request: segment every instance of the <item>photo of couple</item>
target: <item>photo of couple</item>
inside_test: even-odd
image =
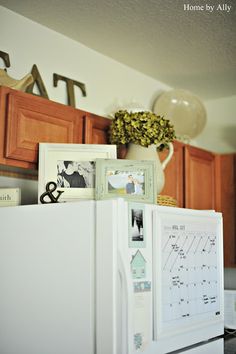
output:
[[[66,188],[95,188],[95,161],[63,161],[59,160],[61,161],[57,161],[57,187]]]
[[[135,194],[142,195],[143,193],[143,189],[142,184],[138,179],[133,177],[133,175],[129,175],[128,177],[128,181],[126,185],[126,193],[129,194]]]
[[[115,192],[119,194],[136,195],[144,195],[144,172],[141,171],[132,173],[130,171],[128,172],[120,171],[114,170],[116,171],[107,171],[108,191],[108,192],[113,193]]]

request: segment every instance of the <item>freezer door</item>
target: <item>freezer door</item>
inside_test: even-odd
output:
[[[94,232],[95,210],[93,201],[84,201],[77,203],[66,203],[54,205],[41,205],[0,208],[0,332],[0,354],[94,354]]]

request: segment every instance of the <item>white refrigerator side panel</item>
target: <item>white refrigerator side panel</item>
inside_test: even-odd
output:
[[[9,354],[76,354],[81,353],[94,354],[94,215],[94,201],[89,202],[69,203],[53,205],[10,207],[0,209],[0,316],[0,353]]]

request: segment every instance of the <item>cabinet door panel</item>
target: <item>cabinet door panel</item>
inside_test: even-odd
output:
[[[218,155],[216,159],[216,182],[217,186],[216,191],[216,210],[222,212],[223,216],[224,245],[224,263],[225,267],[236,267],[236,199],[236,154],[228,154],[226,155]]]
[[[185,158],[185,207],[195,209],[215,209],[215,155],[207,151],[201,149],[186,145],[184,150]]]
[[[38,142],[61,143],[82,143],[83,117],[83,112],[39,97],[15,91],[9,93],[7,98],[6,115],[7,124],[6,135],[6,143],[5,158],[24,162],[36,165],[38,157]],[[18,164],[13,163],[17,167]]]
[[[108,130],[111,123],[111,120],[94,114],[88,113],[87,112],[85,119],[85,140],[84,142],[88,144],[108,144],[109,142]]]
[[[165,184],[163,189],[160,195],[167,195],[172,197],[177,200],[178,207],[183,207],[183,156],[184,144],[177,141],[173,142],[174,149],[174,153],[171,160],[164,171],[165,177]],[[159,153],[160,159],[162,162],[166,156],[166,151],[165,151]]]

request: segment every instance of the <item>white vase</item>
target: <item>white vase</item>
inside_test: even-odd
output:
[[[128,147],[128,151],[125,158],[131,160],[152,160],[156,162],[157,182],[157,194],[160,194],[164,186],[165,181],[164,170],[167,164],[168,164],[172,157],[174,149],[173,150],[173,145],[172,143],[168,143],[169,151],[168,149],[168,154],[164,161],[161,162],[157,151],[157,146],[159,145],[150,145],[149,147],[145,147],[131,143],[130,143]]]

